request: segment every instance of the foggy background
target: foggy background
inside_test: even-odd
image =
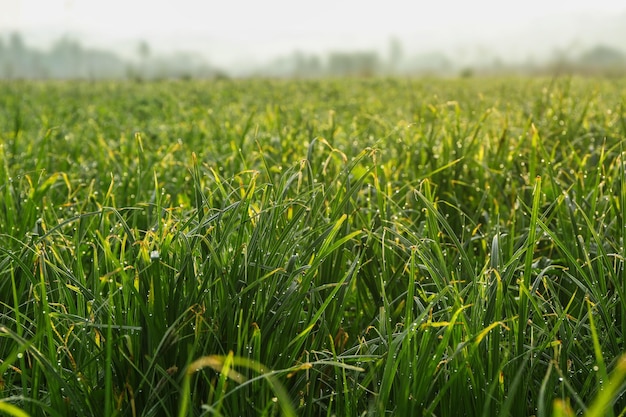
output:
[[[549,74],[556,72],[613,75],[626,74],[626,2],[613,0],[579,1],[528,0],[522,4],[491,0],[430,2],[402,0],[379,2],[348,0],[297,2],[282,0],[253,1],[249,0],[214,1],[188,0],[169,1],[121,0],[0,0],[0,78],[132,78],[136,79],[242,77],[254,76],[299,78],[356,75],[465,76],[502,73]]]

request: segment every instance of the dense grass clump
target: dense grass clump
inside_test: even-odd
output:
[[[623,415],[626,410],[624,395],[626,315],[626,202],[625,173],[626,90],[620,81],[581,79],[537,80],[522,79],[456,80],[347,79],[318,81],[241,81],[128,83],[14,82],[0,86],[0,411],[16,416],[338,415],[523,416]]]

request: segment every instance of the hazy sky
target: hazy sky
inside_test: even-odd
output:
[[[611,15],[626,12],[626,0],[535,0],[515,1],[493,0],[389,0],[385,1],[339,0],[296,1],[292,0],[90,0],[0,0],[0,32],[15,30],[44,32],[48,30],[73,34],[84,34],[96,38],[117,41],[144,38],[152,43],[181,36],[214,45],[213,49],[219,48],[219,41],[223,41],[222,49],[235,45],[244,51],[293,49],[294,45],[313,50],[317,42],[326,47],[335,43],[340,46],[345,40],[368,42],[374,39],[387,39],[391,36],[431,33],[439,39],[450,41],[470,36],[480,39],[496,37],[500,34],[545,18],[588,13]]]
[[[276,0],[107,0],[0,0],[0,25],[20,29],[52,26],[84,31],[95,31],[121,37],[134,36],[160,31],[190,31],[202,33],[237,33],[248,36],[261,32],[331,32],[370,31],[381,33],[407,32],[419,27],[444,28],[453,31],[461,27],[483,27],[487,25],[499,26],[518,23],[542,16],[576,12],[623,12],[626,8],[625,0],[527,0],[523,1],[479,0],[416,1],[406,0],[371,1],[355,0],[320,0],[312,1]]]

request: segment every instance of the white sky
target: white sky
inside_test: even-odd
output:
[[[420,33],[433,33],[439,38],[462,38],[472,34],[481,37],[496,37],[505,30],[524,25],[546,17],[591,13],[605,15],[626,13],[626,0],[517,0],[513,1],[497,0],[323,0],[307,1],[285,0],[61,0],[0,0],[0,33],[8,30],[39,31],[50,30],[86,34],[112,40],[174,38],[179,35],[199,39],[221,39],[254,49],[264,41],[266,48],[270,42],[287,44],[301,41],[307,48],[318,37],[341,43],[344,38],[369,39]]]
[[[625,0],[527,0],[523,1],[485,0],[444,0],[434,1],[388,0],[384,1],[334,0],[298,1],[290,0],[176,0],[0,0],[0,29],[4,26],[11,29],[28,29],[50,26],[62,26],[71,30],[88,30],[123,37],[163,31],[169,32],[188,31],[203,33],[308,32],[336,32],[373,31],[383,33],[407,32],[419,27],[445,28],[453,31],[459,27],[512,24],[547,15],[556,15],[571,12],[625,12],[626,6]]]

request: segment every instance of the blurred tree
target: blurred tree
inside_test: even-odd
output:
[[[0,77],[4,76],[4,66],[7,58],[6,56],[8,52],[8,51],[5,47],[5,43],[4,39],[0,36]]]
[[[617,66],[624,65],[626,62],[625,54],[615,48],[604,45],[597,45],[582,54],[579,59],[580,63],[586,66],[600,67]]]
[[[137,49],[137,53],[140,60],[140,68],[136,72],[135,76],[141,78],[150,77],[149,70],[149,59],[151,55],[151,49],[147,41],[143,40],[139,42]]]
[[[317,76],[321,75],[322,67],[320,59],[315,55],[307,55],[300,51],[295,51],[292,55],[291,59],[293,67],[293,75],[297,77],[308,77]]]
[[[375,74],[380,68],[380,60],[376,52],[366,51],[368,52],[354,52],[350,53],[344,52],[335,52],[330,54],[328,60],[328,69],[330,74],[343,76],[348,75],[356,75],[369,76]]]
[[[322,63],[319,56],[315,55],[310,55],[307,60],[306,63],[307,71],[309,75],[317,76],[321,75],[323,71],[322,64]]]
[[[138,55],[141,59],[145,61],[146,60],[150,57],[151,53],[151,49],[149,45],[146,41],[141,41],[138,46],[137,51]]]
[[[8,64],[9,66],[8,53],[8,49],[9,48],[5,47],[4,39],[0,38],[0,78],[8,78],[7,70]]]
[[[28,49],[26,47],[21,34],[17,32],[13,32],[9,37],[9,41],[5,64],[3,70],[4,74],[7,78],[20,77],[20,78],[25,76],[23,73],[26,67]]]
[[[453,63],[447,56],[440,52],[430,52],[410,57],[412,58],[406,60],[405,67],[406,71],[415,74],[442,75],[443,74],[452,74],[455,69],[455,67]],[[467,68],[470,65],[468,65],[460,68]]]
[[[16,54],[20,54],[24,52],[26,48],[22,36],[17,32],[13,32],[10,36],[9,43],[9,47],[12,52]]]
[[[404,56],[402,43],[396,38],[394,37],[389,40],[389,67],[392,72],[397,72],[400,68]]]
[[[49,55],[49,65],[53,74],[61,78],[78,78],[87,76],[85,67],[86,61],[84,58],[84,52],[81,46],[78,42],[67,37],[63,37],[53,45],[52,49]]]

